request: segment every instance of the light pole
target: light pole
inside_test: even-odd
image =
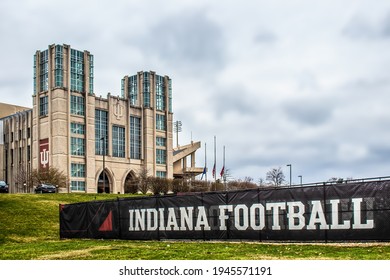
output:
[[[103,146],[102,144],[103,150],[103,192],[107,191],[106,190],[105,188],[106,186],[105,169],[105,156],[106,152],[105,145],[105,138],[104,136],[100,139],[103,143]]]
[[[176,135],[177,147],[179,147],[178,138],[179,131],[180,133],[182,130],[182,122],[180,121],[175,121],[174,124],[174,132],[176,132]]]
[[[290,176],[289,185],[291,188],[292,180],[292,165],[291,164],[287,164],[287,168],[288,166],[289,168],[290,175],[289,173]]]
[[[297,176],[300,178],[300,184],[302,187],[302,175]]]

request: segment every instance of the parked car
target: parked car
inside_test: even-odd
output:
[[[0,193],[7,193],[9,192],[9,188],[5,181],[0,181]]]
[[[48,184],[39,184],[35,189],[35,193],[56,193],[56,187],[54,185]]]

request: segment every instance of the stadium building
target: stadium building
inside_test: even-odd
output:
[[[0,177],[10,185],[10,192],[31,192],[34,186],[29,186],[25,179],[35,169],[39,170],[53,166],[62,171],[68,178],[68,187],[58,190],[62,192],[113,193],[124,193],[126,182],[135,178],[143,169],[151,176],[169,178],[179,177],[184,178],[192,178],[201,173],[203,169],[195,167],[195,152],[200,146],[199,142],[179,147],[173,148],[172,125],[173,121],[172,98],[172,80],[167,76],[158,75],[154,72],[139,72],[134,75],[125,76],[121,81],[121,96],[113,96],[109,93],[105,99],[94,95],[94,56],[88,51],[80,51],[73,49],[68,45],[50,45],[45,51],[37,51],[34,56],[33,97],[33,109],[4,104],[0,105],[6,108],[0,116],[0,132],[2,136],[0,142]]]

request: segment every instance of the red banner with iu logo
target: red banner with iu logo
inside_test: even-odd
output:
[[[45,139],[41,139],[40,142],[39,147],[40,145],[39,152],[40,150],[39,160],[39,164],[41,169],[44,169],[49,167],[49,139],[47,138]]]

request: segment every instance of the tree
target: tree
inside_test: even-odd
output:
[[[172,191],[173,193],[184,192],[188,192],[189,190],[189,186],[187,180],[183,179],[173,179],[172,182]]]
[[[147,169],[144,165],[140,171],[139,170],[138,177],[138,189],[142,194],[146,194],[149,190],[150,178],[148,169]]]
[[[266,174],[266,180],[270,182],[273,186],[278,187],[282,185],[285,180],[285,175],[284,175],[282,170],[281,167],[277,167],[279,168],[273,168],[269,171]]]
[[[15,186],[17,187],[18,191],[18,192],[22,192],[27,193],[31,192],[33,187],[33,183],[31,181],[31,177],[28,173],[23,165],[21,165],[16,174],[14,178],[15,182]]]
[[[68,179],[66,175],[61,171],[57,168],[50,166],[50,167],[43,169],[39,169],[41,170],[36,169],[31,172],[31,181],[34,186],[36,186],[39,184],[48,183],[46,184],[51,184],[59,188],[66,188],[68,184]]]
[[[154,195],[160,194],[163,193],[163,194],[168,192],[169,188],[169,180],[165,178],[155,177],[153,177],[149,179],[150,187],[150,189]]]

